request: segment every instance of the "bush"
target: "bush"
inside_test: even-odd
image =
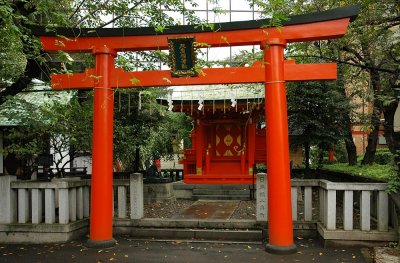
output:
[[[388,150],[390,149],[385,148],[383,149],[377,149],[375,155],[375,159],[374,161],[375,163],[383,165],[390,164],[393,162],[393,154]]]
[[[323,169],[342,172],[355,175],[368,177],[373,178],[380,179],[388,181],[392,178],[396,178],[396,172],[393,165],[382,165],[378,164],[368,165],[361,165],[349,166],[348,164],[340,163],[334,163],[336,164],[324,165]]]
[[[346,147],[344,141],[342,141],[338,143],[335,145],[334,151],[335,153],[335,158],[337,162],[342,163],[347,163],[348,161],[348,157]]]

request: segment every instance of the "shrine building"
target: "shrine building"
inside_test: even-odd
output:
[[[262,85],[257,86],[223,85],[213,85],[209,86],[171,87],[167,100],[163,100],[163,104],[171,106],[170,110],[184,113],[192,119],[193,127],[191,134],[191,147],[184,150],[181,162],[184,168],[184,182],[190,184],[254,184],[254,175],[257,171],[256,164],[260,164],[264,172],[266,161],[266,131],[264,97],[264,90]],[[302,160],[302,153],[301,148],[290,149],[291,166],[301,165]]]

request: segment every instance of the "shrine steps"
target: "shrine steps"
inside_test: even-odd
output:
[[[178,198],[190,199],[195,200],[250,200],[250,189],[249,185],[221,185],[195,184],[191,184],[175,183],[174,188],[175,196]]]
[[[210,189],[193,189],[193,193],[192,198],[194,200],[249,200],[250,193],[249,190],[250,189],[232,190],[222,189],[218,190]]]

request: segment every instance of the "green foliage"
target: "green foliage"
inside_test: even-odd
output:
[[[19,29],[13,22],[14,17],[13,14],[13,9],[8,5],[0,5],[0,73],[0,89],[5,87],[9,85],[15,81],[22,73],[26,65],[26,60],[25,56],[23,52],[23,47],[22,43],[20,39],[21,33]]]
[[[399,173],[398,171],[394,172],[396,173],[390,174],[388,182],[388,192],[393,193],[399,193],[400,191],[400,178]]]
[[[183,114],[166,112],[165,107],[157,103],[157,98],[161,96],[165,91],[159,87],[154,89],[134,90],[121,90],[117,91],[116,95],[114,127],[114,155],[116,159],[120,159],[128,169],[132,169],[135,159],[135,154],[136,148],[140,148],[141,161],[150,160],[155,155],[166,157],[170,156],[174,153],[180,151],[179,146],[180,141],[187,138],[192,128],[190,119]]]
[[[334,145],[335,158],[335,162],[336,161],[340,163],[347,163],[348,159],[346,148],[344,141],[340,141],[338,144]]]
[[[380,179],[388,181],[394,176],[396,176],[396,172],[393,167],[393,165],[382,165],[378,164],[368,165],[360,165],[350,166],[344,163],[335,163],[333,164],[327,164],[323,165],[323,169],[343,172],[355,175],[368,177],[373,178]]]
[[[323,144],[327,145],[334,144],[342,138],[346,128],[344,124],[345,113],[347,112],[348,104],[346,99],[336,88],[334,83],[312,82],[302,82],[288,85],[287,93],[288,99],[289,134],[296,135],[291,143],[296,145],[300,145],[307,143],[310,145],[319,145]]]
[[[383,149],[378,149],[376,150],[374,162],[378,164],[385,165],[389,164],[393,164],[393,158],[394,158],[392,153],[386,148],[381,148]]]
[[[51,148],[62,157],[55,164],[58,171],[69,162],[62,164],[67,159],[67,155],[72,147],[74,154],[91,151],[91,131],[92,106],[90,100],[84,103],[79,103],[78,99],[75,95],[66,101],[56,101],[52,93],[53,100],[41,105],[30,103],[16,97],[12,100],[8,100],[8,107],[15,110],[14,114],[12,110],[8,111],[8,117],[17,123],[23,123],[23,125],[6,130],[6,138],[10,143],[5,149],[5,154],[12,153],[21,160],[30,161],[34,160],[37,154],[48,150],[47,147]]]
[[[249,3],[251,4],[249,5],[257,7],[262,10],[262,13],[264,17],[269,17],[270,19],[270,24],[265,26],[280,27],[282,24],[282,22],[287,20],[287,9],[290,9],[291,4],[289,1],[281,0],[267,0],[269,1],[261,0],[255,0]]]

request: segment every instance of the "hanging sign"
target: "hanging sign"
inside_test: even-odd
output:
[[[196,58],[194,49],[194,45],[195,37],[181,37],[177,38],[168,38],[169,51],[169,55],[171,71],[171,77],[194,77],[198,75],[198,74],[195,68]]]

